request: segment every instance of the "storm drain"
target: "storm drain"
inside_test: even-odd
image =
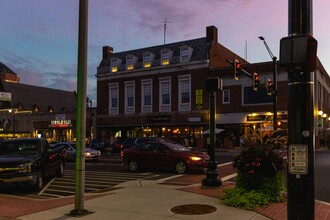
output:
[[[216,211],[217,209],[216,207],[208,205],[198,204],[186,204],[184,205],[176,206],[171,209],[171,213],[172,212],[176,214],[187,215],[197,215],[208,214]]]

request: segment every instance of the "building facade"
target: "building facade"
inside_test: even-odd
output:
[[[262,130],[273,126],[273,97],[267,94],[266,88],[259,87],[257,91],[253,90],[251,78],[242,73],[236,81],[233,76],[233,68],[227,61],[237,59],[242,63],[242,68],[251,73],[257,72],[260,77],[260,81],[264,83],[273,78],[273,69],[272,62],[259,63],[251,64],[223,46],[218,43],[218,32],[216,27],[210,25],[206,30],[206,37],[174,43],[129,51],[114,53],[112,48],[108,46],[103,47],[103,56],[97,71],[97,127],[99,138],[110,142],[116,138],[152,136],[162,137],[176,140],[190,146],[205,147],[207,137],[202,133],[209,128],[209,95],[205,88],[205,78],[217,76],[222,80],[222,90],[216,93],[216,127],[224,130],[217,137],[220,146],[231,147],[239,145],[239,137],[244,134],[256,129]],[[317,83],[315,83],[315,109],[322,109],[323,120],[325,114],[329,115],[329,77],[319,61],[319,65],[315,74]],[[286,135],[287,111],[287,73],[278,66],[277,81],[277,120],[282,124],[277,126]],[[316,135],[325,133],[325,123],[320,127],[316,126]]]

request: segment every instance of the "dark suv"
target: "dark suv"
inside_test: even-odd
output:
[[[152,137],[136,137],[134,138],[126,138],[121,146],[121,154],[122,156],[122,152],[126,149],[130,149],[129,148],[138,144],[139,144],[151,141],[166,141],[160,138]]]

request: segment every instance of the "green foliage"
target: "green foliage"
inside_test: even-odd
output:
[[[223,204],[250,210],[260,206],[270,205],[273,202],[279,202],[284,200],[282,193],[285,189],[282,171],[283,171],[285,167],[283,158],[273,150],[278,145],[270,138],[263,140],[259,133],[254,132],[250,135],[245,137],[245,141],[243,146],[243,150],[233,159],[233,166],[237,172],[236,183],[234,188],[226,189],[220,199]]]
[[[284,200],[282,194],[283,188],[284,190],[283,178],[282,174],[279,172],[273,177],[264,178],[261,185],[259,189],[248,190],[237,185],[233,188],[225,189],[223,194],[220,199],[223,204],[230,206],[242,208],[248,210],[252,210],[257,207],[269,205],[274,202],[280,202]],[[242,177],[237,177],[240,178]]]

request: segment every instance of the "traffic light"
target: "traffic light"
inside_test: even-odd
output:
[[[257,89],[260,84],[260,76],[256,73],[254,71],[252,78],[253,76],[252,81],[252,86],[253,90],[257,91]]]
[[[273,95],[275,91],[274,92],[273,84],[272,80],[268,79],[267,82],[267,94],[269,95]]]
[[[237,80],[238,80],[238,72],[241,68],[241,64],[239,60],[235,59],[234,62],[234,79]]]

